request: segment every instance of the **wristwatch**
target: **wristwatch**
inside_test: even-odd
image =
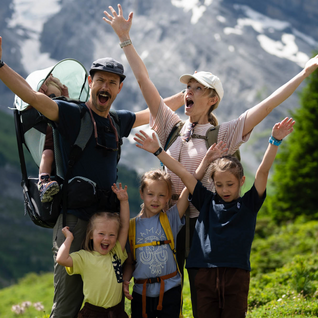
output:
[[[0,61],[0,68],[5,64],[1,59]]]
[[[272,136],[270,136],[269,139],[269,143],[274,144],[272,145],[279,146],[281,144],[282,140],[279,140]]]

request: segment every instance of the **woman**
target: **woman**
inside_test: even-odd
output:
[[[213,112],[218,106],[223,97],[223,90],[221,82],[218,77],[208,72],[200,72],[181,76],[180,81],[188,86],[184,95],[185,114],[189,117],[181,131],[181,135],[169,149],[168,153],[174,158],[181,162],[191,174],[195,171],[207,151],[205,141],[201,139],[188,138],[187,125],[192,126],[194,134],[205,136],[207,129],[218,124]],[[118,37],[122,48],[133,71],[150,111],[150,125],[158,134],[161,144],[164,145],[171,130],[180,119],[178,115],[173,112],[165,105],[156,88],[150,79],[145,65],[134,48],[130,39],[129,31],[132,23],[133,13],[129,13],[127,21],[123,16],[122,6],[118,5],[118,15],[113,8],[109,7],[111,14],[105,11],[104,21],[112,26]],[[224,141],[227,145],[229,154],[233,154],[238,149],[242,143],[247,141],[253,128],[258,124],[276,107],[284,101],[292,94],[305,78],[318,68],[318,55],[306,63],[305,68],[298,74],[263,101],[245,112],[239,118],[220,125],[217,142]],[[196,299],[194,287],[195,270],[190,270],[189,274],[192,304],[194,317],[196,318]],[[180,194],[184,186],[180,178],[167,169],[172,176],[174,199]],[[190,229],[190,239],[199,213],[194,207],[190,205]],[[213,188],[212,181],[208,178],[209,170],[201,181],[209,190]],[[177,238],[177,253],[184,253],[182,246],[186,240]],[[179,267],[183,269],[184,254],[179,261]]]

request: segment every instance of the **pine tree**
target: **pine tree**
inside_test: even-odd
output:
[[[302,216],[309,220],[318,218],[318,72],[316,71],[306,79],[307,84],[302,91],[300,95],[300,107],[292,112],[292,116],[296,122],[294,128],[293,132],[282,144],[274,164],[274,171],[272,182],[276,194],[269,198],[267,205],[270,214],[278,223],[290,220],[295,220],[297,217]]]

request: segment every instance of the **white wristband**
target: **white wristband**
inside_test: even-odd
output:
[[[122,48],[132,44],[132,41],[129,39],[125,41],[120,43],[120,47]]]

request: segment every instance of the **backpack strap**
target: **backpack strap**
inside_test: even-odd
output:
[[[87,144],[93,132],[93,125],[89,113],[85,112],[81,119],[81,124],[79,133],[74,143],[71,148],[65,176],[63,183],[63,189],[62,187],[63,195],[62,207],[63,213],[63,228],[66,224],[67,204],[67,197],[68,181],[71,175],[72,169],[76,162],[79,158]],[[81,111],[80,107],[78,111]]]
[[[204,136],[196,134],[194,134],[193,133],[192,138],[203,139],[205,140],[207,149],[208,149],[215,143],[217,143],[217,141],[220,125],[218,125],[210,128],[206,131],[206,135]],[[239,160],[241,160],[240,152],[239,148],[233,155],[234,156]]]
[[[117,131],[117,133],[119,140],[119,145],[117,155],[117,163],[119,162],[121,154],[121,147],[123,143],[123,140],[121,136],[120,121],[120,119],[117,112],[114,110],[110,110],[109,112],[111,120],[112,120],[113,124]]]
[[[166,141],[164,148],[165,151],[172,145],[180,134],[180,132],[185,122],[183,121],[179,121],[172,129]]]
[[[162,226],[162,227],[167,226],[166,222],[168,222],[169,229],[167,230],[169,234],[169,239],[166,232],[164,228],[165,235],[166,233],[167,240],[158,241],[154,241],[140,244],[136,244],[136,218],[132,218],[130,221],[129,230],[129,241],[130,247],[133,257],[134,260],[136,260],[136,254],[135,252],[137,248],[148,246],[158,246],[160,245],[169,244],[175,256],[175,250],[174,245],[173,238],[169,221],[165,213],[161,212],[160,213],[160,222]],[[164,220],[165,225],[163,226],[162,222],[161,221],[161,215],[164,214],[168,220]],[[171,240],[172,237],[172,242]]]
[[[136,229],[136,218],[131,218],[133,219],[130,219],[129,227],[129,231],[128,235],[129,239],[130,249],[133,256],[133,258],[134,262],[136,258],[135,255],[135,247]]]

